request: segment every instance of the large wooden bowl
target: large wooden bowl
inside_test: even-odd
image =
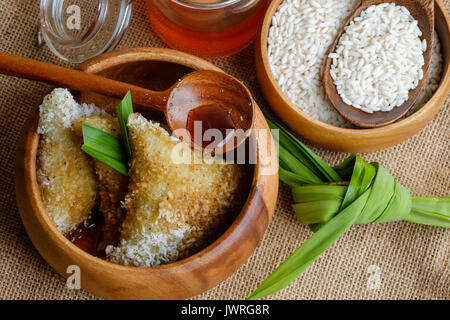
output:
[[[181,299],[193,296],[213,287],[231,275],[247,260],[261,239],[270,220],[276,203],[278,187],[278,172],[265,171],[268,161],[277,164],[276,154],[266,156],[263,152],[268,144],[257,141],[256,146],[258,157],[257,163],[252,167],[253,177],[248,198],[236,219],[224,234],[209,246],[191,257],[171,264],[150,268],[129,267],[111,263],[88,254],[71,243],[58,231],[48,216],[40,196],[36,178],[36,158],[39,136],[36,132],[38,117],[37,107],[24,130],[21,144],[18,149],[16,161],[15,183],[17,202],[24,226],[33,243],[44,259],[62,276],[68,277],[67,268],[71,265],[79,265],[81,272],[81,286],[86,290],[101,297],[113,299]],[[183,75],[195,69],[208,70],[221,70],[213,65],[199,58],[172,50],[151,48],[142,48],[106,54],[89,61],[80,67],[85,71],[103,75],[153,89],[162,89],[169,86]],[[98,106],[108,109],[117,104],[116,100],[89,93],[81,93],[78,99],[82,101],[97,102]],[[260,110],[257,107],[255,129],[268,129],[267,124]],[[270,135],[269,145],[274,144]]]
[[[444,60],[440,86],[428,103],[412,115],[400,121],[383,127],[371,129],[353,129],[341,128],[324,123],[309,116],[293,104],[281,90],[274,77],[268,61],[267,42],[268,33],[271,25],[272,17],[283,0],[273,0],[266,13],[260,34],[256,40],[255,61],[258,80],[264,95],[273,110],[294,132],[316,144],[333,150],[358,153],[375,151],[390,147],[401,142],[415,134],[420,130],[432,119],[442,106],[450,90],[450,19],[447,11],[441,0],[435,0],[435,26],[440,39]]]

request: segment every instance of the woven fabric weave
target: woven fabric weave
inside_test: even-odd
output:
[[[450,230],[403,222],[391,223],[354,226],[292,284],[284,290],[270,297],[270,299],[450,299]],[[0,75],[0,299],[99,299],[86,291],[67,289],[64,281],[40,256],[31,243],[22,225],[16,205],[13,180],[15,150],[19,135],[32,107],[40,103],[43,96],[50,90],[50,86],[35,82],[8,77]],[[413,137],[394,147],[385,150],[361,155],[366,161],[378,161],[402,184],[417,196],[446,196],[450,189],[450,111],[448,98],[442,109],[426,127]],[[309,229],[299,224],[292,210],[290,188],[281,184],[276,210],[273,219],[261,243],[247,263],[226,281],[193,299],[241,299],[247,296],[284,260],[311,235]],[[37,47],[36,34],[38,24],[39,1],[2,0],[0,8],[0,50],[14,54],[63,65],[46,47]],[[258,88],[253,61],[253,47],[231,57],[212,60],[214,64],[247,83],[261,107],[268,108]],[[152,32],[147,22],[144,1],[137,1],[128,33],[120,44],[120,48],[147,46],[165,47]],[[331,164],[338,163],[348,155],[311,146],[313,150]],[[378,289],[372,285],[375,278],[380,280]],[[447,11],[450,7],[450,0],[445,0]]]

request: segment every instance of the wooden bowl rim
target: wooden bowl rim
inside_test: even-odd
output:
[[[32,184],[32,194],[37,196],[29,199],[40,214],[36,215],[41,225],[46,228],[45,232],[50,233],[55,245],[62,247],[66,246],[68,250],[73,251],[74,255],[74,260],[77,260],[76,254],[82,257],[90,263],[97,264],[101,267],[111,268],[117,271],[132,271],[136,273],[146,273],[154,271],[156,272],[168,269],[172,270],[181,267],[189,269],[189,264],[198,264],[198,259],[204,257],[208,260],[214,260],[216,255],[214,251],[221,250],[220,246],[226,245],[227,246],[232,245],[235,241],[232,236],[235,232],[240,232],[239,228],[243,222],[252,213],[248,209],[251,204],[255,201],[264,201],[255,197],[254,189],[259,187],[255,184],[260,176],[260,165],[254,164],[252,183],[248,196],[242,208],[230,226],[222,233],[220,237],[206,247],[194,254],[178,261],[168,264],[150,267],[145,267],[127,266],[111,262],[92,255],[79,248],[68,240],[56,227],[47,212],[42,200],[37,182],[36,161],[39,139],[40,135],[36,131],[38,119],[38,115],[35,111],[32,115],[32,124],[26,131],[26,135],[33,134],[32,148],[27,150],[26,155],[34,160],[30,169]],[[188,67],[194,69],[202,69],[198,66],[206,66],[212,70],[224,71],[207,61],[195,56],[175,50],[162,48],[134,48],[109,52],[89,60],[79,66],[83,70],[96,66],[100,69],[133,62],[145,61],[166,62]],[[267,209],[269,225],[273,214],[273,210],[264,206]],[[125,60],[115,63],[111,60],[119,56]],[[255,101],[256,110],[256,114],[263,115]],[[278,182],[278,173],[272,176]],[[268,124],[264,121],[264,127],[268,130]],[[138,60],[135,55],[136,53],[140,54]],[[193,265],[194,269],[199,266]],[[278,190],[278,183],[275,189]],[[271,144],[273,141],[270,136]],[[232,242],[225,243],[227,240]],[[252,251],[257,247],[255,246]]]
[[[392,138],[397,130],[407,127],[412,127],[417,123],[423,124],[408,137],[410,137],[416,133],[432,119],[442,106],[435,103],[439,95],[447,95],[450,90],[450,62],[446,69],[442,71],[440,85],[425,105],[411,115],[406,118],[383,127],[367,129],[362,129],[344,128],[325,123],[310,116],[303,112],[301,108],[295,106],[281,89],[273,74],[268,61],[267,42],[268,33],[272,22],[272,17],[283,0],[273,0],[267,9],[260,32],[257,39],[260,43],[259,48],[263,64],[264,70],[269,80],[271,85],[282,100],[284,104],[294,111],[299,118],[311,123],[317,129],[319,133],[324,131],[330,135],[337,134],[344,134],[350,139],[354,139],[356,134],[360,138],[367,136],[372,136],[375,134],[382,136],[386,139]],[[450,36],[450,17],[441,0],[436,0],[435,3],[440,10],[446,22],[446,31]],[[428,120],[423,123],[424,114],[432,114]],[[270,106],[273,111],[278,115],[277,108]],[[326,147],[332,148],[332,145]]]

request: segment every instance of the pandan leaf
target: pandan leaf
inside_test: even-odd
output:
[[[122,141],[118,138],[104,131],[83,122],[82,127],[84,145],[114,159],[120,161],[125,162],[127,161],[127,157]]]
[[[277,122],[265,113],[266,118],[270,128],[280,130],[278,137],[273,137],[279,145],[279,175],[281,180],[292,187],[294,210],[300,222],[308,225],[314,234],[269,276],[247,299],[257,299],[274,293],[284,288],[305,270],[347,230],[354,224],[397,221],[402,220],[418,223],[450,228],[450,197],[434,198],[411,197],[410,192],[400,184],[378,163],[368,163],[356,155],[351,155],[338,166],[330,167]]]
[[[83,145],[81,149],[92,157],[102,162],[116,170],[126,176],[128,175],[128,165],[125,163],[110,157],[100,152],[93,148]]]
[[[118,119],[119,125],[120,126],[122,139],[125,147],[125,150],[129,160],[130,160],[132,156],[130,143],[128,137],[128,130],[127,126],[128,116],[133,113],[132,100],[130,90],[125,96],[121,102],[116,109],[116,115]]]

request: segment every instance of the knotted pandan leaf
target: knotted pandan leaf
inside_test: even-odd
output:
[[[272,294],[288,285],[309,266],[343,234],[354,224],[362,224],[388,222],[404,220],[417,223],[450,228],[450,197],[434,198],[412,197],[409,191],[399,183],[379,163],[368,163],[356,155],[352,155],[337,166],[333,168],[328,165],[266,113],[266,118],[271,129],[279,129],[279,134],[274,137],[279,146],[279,171],[281,180],[292,187],[293,201],[293,208],[300,222],[309,226],[315,232],[256,289],[248,299],[256,299]]]

